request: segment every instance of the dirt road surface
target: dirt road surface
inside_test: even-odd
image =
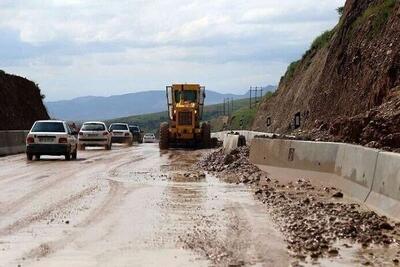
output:
[[[24,154],[0,158],[0,266],[210,266],[243,265],[266,266],[289,266],[289,257],[281,234],[273,228],[271,221],[261,204],[256,201],[246,186],[230,185],[188,168],[205,152],[176,150],[160,153],[156,143],[130,147],[113,147],[113,151],[91,150],[80,152],[78,160],[69,162],[57,157],[49,157],[39,161],[27,162]]]

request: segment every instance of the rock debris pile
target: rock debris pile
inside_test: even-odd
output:
[[[209,154],[202,159],[198,164],[203,170],[217,174],[219,178],[229,182],[236,183],[242,182],[243,183],[256,183],[260,180],[263,175],[259,168],[252,164],[249,160],[249,149],[246,145],[233,150],[230,154],[225,155],[221,149]]]
[[[319,187],[312,185],[310,181],[302,179],[284,184],[270,178],[256,166],[249,162],[249,147],[241,147],[224,156],[223,150],[218,150],[206,156],[199,162],[199,166],[205,170],[224,180],[226,176],[230,182],[251,184],[254,188],[256,197],[266,205],[287,241],[289,249],[294,257],[305,260],[308,256],[314,259],[325,256],[337,256],[339,252],[338,241],[345,243],[345,247],[350,247],[352,243],[360,243],[364,249],[371,245],[394,246],[400,247],[400,223],[395,224],[385,217],[365,209],[358,204],[343,200],[343,193],[332,187]],[[400,249],[396,255],[400,257]],[[393,263],[399,258],[394,258]]]

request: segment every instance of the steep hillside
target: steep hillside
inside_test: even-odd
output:
[[[39,87],[33,82],[18,76],[7,74],[1,70],[0,73],[0,130],[17,130],[30,129],[35,120],[44,119],[48,119],[49,117],[42,101],[42,98]]]
[[[377,147],[384,146],[383,140],[386,136],[400,131],[400,126],[386,127],[399,112],[399,107],[392,112],[386,111],[389,102],[397,103],[400,80],[400,2],[395,0],[348,0],[345,5],[342,16],[337,26],[333,29],[324,33],[314,41],[310,48],[299,61],[292,63],[283,77],[277,90],[273,97],[265,101],[260,107],[253,125],[253,129],[282,133],[294,132],[294,115],[300,115],[301,127],[295,131],[308,132],[311,136],[328,140],[343,141],[366,144]],[[354,125],[355,119],[359,122],[356,127],[357,131],[350,132],[349,125]],[[381,114],[379,125],[370,125],[378,122],[373,119],[376,114]],[[269,117],[272,124],[266,124]],[[363,116],[363,120],[356,119]],[[391,113],[386,117],[382,115]],[[371,128],[375,129],[372,134]]]

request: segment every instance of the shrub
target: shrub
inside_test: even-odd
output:
[[[344,7],[342,6],[343,7],[339,7],[335,10],[338,12],[339,16],[342,16],[344,11]]]

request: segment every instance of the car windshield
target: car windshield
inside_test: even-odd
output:
[[[85,123],[82,127],[82,129],[80,130],[87,131],[103,131],[105,130],[105,126],[103,124],[95,123]]]
[[[128,130],[127,125],[121,124],[114,124],[110,126],[110,130]]]
[[[183,101],[196,102],[197,98],[197,91],[191,90],[186,90],[182,91],[175,91],[175,101],[178,102],[182,99],[181,98],[182,96]]]
[[[130,130],[133,132],[140,132],[140,131],[139,127],[135,126],[130,126]]]
[[[154,134],[146,134],[145,137],[154,137]]]
[[[65,125],[61,122],[37,122],[32,129],[31,132],[66,132],[64,126]]]

